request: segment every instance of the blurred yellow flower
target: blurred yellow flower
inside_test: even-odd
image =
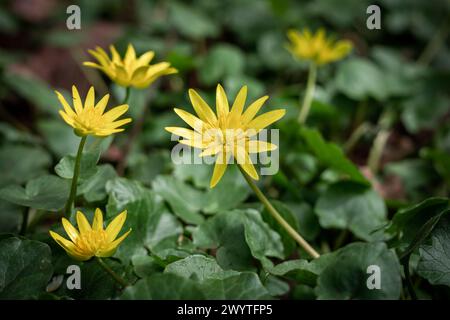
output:
[[[287,34],[290,42],[287,47],[294,57],[303,60],[308,60],[313,62],[317,65],[321,65],[336,61],[341,59],[348,55],[352,48],[352,42],[345,40],[334,41],[331,37],[327,38],[324,29],[319,29],[314,35],[307,29],[305,29],[301,32],[294,30],[289,30]]]
[[[286,110],[280,109],[274,110],[255,117],[258,112],[269,96],[264,96],[255,101],[244,111],[247,93],[247,85],[241,88],[230,110],[228,100],[223,88],[219,83],[216,92],[216,115],[212,110],[194,89],[189,89],[189,96],[197,117],[181,109],[173,109],[193,130],[179,127],[165,127],[167,131],[183,138],[180,143],[197,148],[202,149],[200,156],[216,156],[214,169],[210,184],[211,189],[217,184],[225,172],[227,165],[232,157],[236,160],[239,166],[251,177],[256,180],[259,178],[249,154],[275,150],[277,146],[270,143],[249,138],[256,136],[259,131],[280,119],[284,116]]]
[[[123,131],[125,129],[119,127],[132,121],[131,118],[127,118],[115,121],[128,110],[128,105],[124,104],[111,109],[105,113],[104,111],[107,105],[109,98],[109,94],[106,95],[95,105],[95,91],[93,87],[90,88],[83,106],[79,93],[76,87],[72,85],[72,91],[74,111],[65,99],[62,94],[56,91],[57,96],[64,109],[59,111],[61,116],[65,122],[74,128],[76,135],[83,136],[91,135],[100,137]]]
[[[114,218],[112,222],[108,225],[106,229],[103,228],[103,217],[102,212],[98,207],[95,211],[92,227],[83,213],[78,211],[76,215],[78,230],[65,218],[62,219],[62,224],[66,232],[70,239],[70,241],[61,236],[53,231],[49,231],[52,238],[73,258],[80,261],[84,261],[88,260],[94,256],[99,257],[109,257],[113,255],[120,244],[128,235],[131,231],[131,227],[125,234],[116,239],[127,217],[127,211],[124,211]]]
[[[166,62],[162,62],[152,65],[150,63],[154,56],[154,51],[148,51],[139,57],[136,57],[136,53],[134,47],[130,44],[129,44],[123,60],[113,45],[110,46],[111,55],[111,59],[105,51],[100,47],[96,47],[96,50],[89,50],[88,52],[97,60],[98,64],[93,62],[84,62],[83,64],[86,66],[99,69],[105,73],[111,80],[122,86],[127,87],[143,88],[147,87],[160,77],[166,75],[177,73],[177,69],[170,67],[170,63]]]

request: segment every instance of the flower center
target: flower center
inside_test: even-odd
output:
[[[95,255],[97,251],[103,247],[106,242],[107,235],[104,230],[96,231],[92,230],[79,236],[76,241],[76,246],[87,254],[91,255]]]

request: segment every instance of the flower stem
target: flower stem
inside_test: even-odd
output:
[[[308,254],[314,258],[319,258],[320,256],[318,252],[313,249],[305,239],[291,226],[287,222],[273,206],[255,183],[249,175],[238,165],[239,168],[245,179],[258,198],[272,216],[288,233]]]
[[[80,141],[75,161],[74,168],[73,176],[71,186],[70,195],[65,207],[65,217],[69,217],[71,212],[72,206],[75,200],[77,191],[77,184],[80,168],[83,149],[86,142],[87,136],[83,136]]]
[[[126,92],[125,97],[122,104],[127,104],[130,96],[131,88],[132,87],[126,87]]]
[[[381,116],[378,124],[379,130],[375,138],[369,153],[368,161],[367,162],[367,166],[371,169],[372,173],[376,174],[380,166],[380,163],[383,152],[389,137],[391,133],[390,129],[394,121],[394,113],[390,110],[386,110]]]
[[[101,258],[97,257],[96,256],[96,260],[101,267],[123,288],[127,287],[129,284],[121,277],[110,268]]]
[[[300,124],[304,124],[306,121],[309,114],[315,89],[316,75],[317,71],[317,67],[315,63],[311,63],[309,67],[309,71],[308,76],[306,91],[300,112],[298,119],[298,120]]]
[[[123,176],[127,165],[129,155],[132,149],[133,144],[143,129],[146,116],[149,111],[149,106],[145,106],[143,110],[141,115],[134,124],[129,135],[124,148],[122,156],[117,166],[117,172],[119,176]]]

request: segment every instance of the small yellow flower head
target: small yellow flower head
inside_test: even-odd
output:
[[[352,48],[353,47],[351,42],[346,40],[341,40],[336,42],[331,38],[326,38],[325,30],[319,29],[314,35],[307,29],[305,29],[301,32],[294,30],[289,30],[287,34],[290,42],[287,47],[294,57],[303,60],[308,60],[313,62],[317,65],[321,65],[336,61],[341,59],[348,55]]]
[[[78,211],[76,215],[78,230],[65,218],[62,219],[62,223],[65,230],[71,241],[66,239],[53,231],[49,231],[52,238],[73,258],[80,261],[84,261],[88,260],[94,256],[99,257],[109,257],[113,255],[120,244],[128,235],[131,231],[131,227],[125,234],[116,239],[127,217],[127,211],[124,211],[114,218],[112,222],[108,225],[106,229],[103,228],[103,218],[102,211],[96,208],[92,227],[83,213]]]
[[[125,130],[119,127],[132,121],[131,118],[127,118],[119,120],[116,120],[128,110],[128,105],[120,105],[104,113],[106,107],[109,99],[109,94],[106,95],[95,105],[95,92],[93,87],[90,88],[83,106],[79,93],[76,87],[72,86],[73,103],[74,109],[69,105],[62,94],[56,91],[57,96],[64,109],[59,111],[60,115],[66,123],[73,127],[76,134],[80,136],[84,136],[91,135],[99,137],[107,136]]]
[[[99,69],[105,73],[111,80],[124,87],[129,87],[129,86],[141,89],[147,87],[160,77],[166,75],[177,73],[177,69],[170,67],[170,63],[166,62],[162,62],[152,65],[150,63],[154,56],[154,51],[148,51],[139,57],[136,57],[136,53],[134,47],[130,44],[129,44],[124,58],[122,59],[113,45],[110,46],[111,58],[108,55],[102,48],[96,46],[96,50],[90,50],[88,51],[99,63],[87,62],[82,63],[86,66]]]
[[[210,185],[212,189],[221,179],[231,158],[235,159],[240,167],[255,180],[259,179],[249,154],[275,150],[277,146],[271,143],[253,139],[261,130],[283,117],[285,113],[284,109],[274,110],[255,117],[258,112],[269,96],[264,96],[255,101],[244,111],[247,93],[247,85],[241,88],[230,110],[228,100],[223,88],[219,83],[216,92],[216,114],[194,89],[189,89],[189,96],[197,117],[181,109],[173,109],[193,130],[179,127],[165,127],[167,131],[183,138],[180,143],[196,148],[203,149],[199,157],[216,156],[214,169]]]

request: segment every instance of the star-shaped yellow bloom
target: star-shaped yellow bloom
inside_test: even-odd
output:
[[[57,91],[56,92],[58,98],[64,109],[59,111],[60,115],[66,123],[73,127],[76,134],[80,136],[84,136],[91,135],[101,137],[107,136],[125,130],[122,128],[118,128],[132,121],[131,118],[127,118],[119,120],[116,120],[128,110],[128,105],[124,104],[111,109],[105,113],[105,109],[109,99],[109,94],[106,95],[95,105],[95,92],[93,87],[90,88],[83,106],[79,93],[76,87],[72,86],[73,103],[74,109],[69,105],[63,95]]]
[[[177,69],[170,66],[170,63],[166,62],[162,62],[152,65],[150,63],[154,56],[154,51],[148,51],[139,57],[136,57],[136,53],[134,47],[130,44],[129,44],[123,60],[113,45],[110,46],[111,58],[108,55],[102,48],[96,46],[96,50],[89,50],[88,52],[96,59],[98,63],[90,62],[84,62],[83,64],[89,67],[96,68],[104,72],[111,80],[124,87],[146,88],[161,76],[177,73]]]
[[[342,59],[350,52],[353,46],[351,42],[346,40],[341,40],[336,42],[331,38],[327,38],[324,29],[319,29],[314,35],[307,29],[305,29],[301,32],[294,30],[289,30],[287,34],[290,42],[287,47],[294,57],[303,60],[308,60],[313,62],[318,65],[321,65]]]
[[[62,224],[66,232],[70,239],[70,241],[61,236],[53,231],[49,231],[52,238],[73,258],[80,261],[86,261],[93,257],[109,257],[113,255],[120,244],[128,235],[131,231],[131,228],[123,235],[116,239],[127,217],[127,211],[124,211],[114,218],[112,222],[108,225],[106,229],[103,228],[103,217],[102,212],[98,207],[95,211],[92,227],[83,213],[78,211],[76,215],[78,230],[65,218],[62,219]]]
[[[210,185],[211,189],[217,184],[225,172],[228,163],[230,163],[230,158],[234,158],[240,167],[255,180],[259,178],[249,154],[275,150],[277,146],[269,142],[252,139],[264,128],[275,122],[285,115],[285,109],[274,110],[255,117],[258,112],[269,96],[264,96],[255,101],[244,111],[247,93],[247,85],[241,88],[230,110],[228,100],[223,88],[219,83],[216,92],[216,115],[212,110],[194,89],[189,89],[189,96],[197,117],[181,109],[173,109],[193,130],[179,127],[165,127],[167,131],[184,138],[178,142],[186,145],[202,149],[200,156],[216,156],[214,169]]]

